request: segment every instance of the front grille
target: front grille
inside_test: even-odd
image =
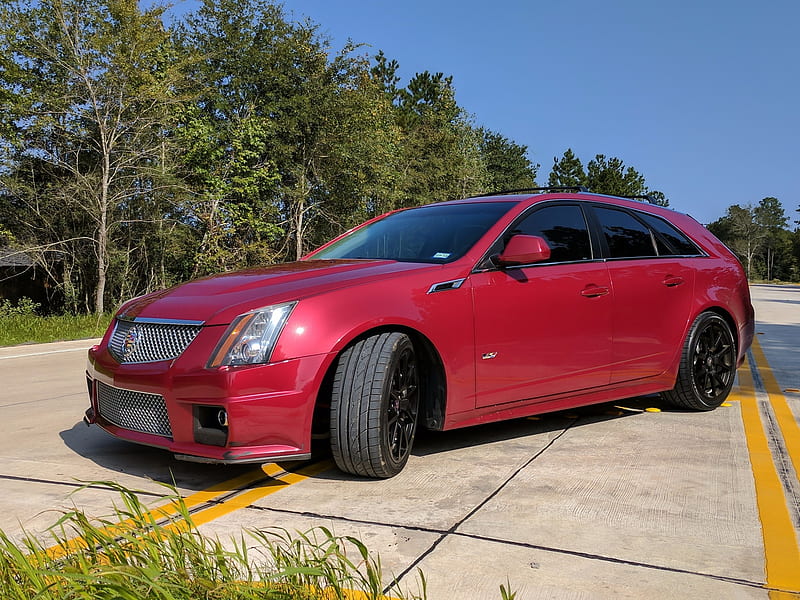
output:
[[[172,438],[172,432],[167,412],[164,398],[160,395],[121,389],[97,381],[97,401],[99,414],[107,421],[121,428]]]
[[[114,329],[109,342],[109,350],[113,357],[121,363],[142,363],[155,362],[174,359],[180,356],[201,330],[201,324],[196,323],[132,321],[117,319]]]

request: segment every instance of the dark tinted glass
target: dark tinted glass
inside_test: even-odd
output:
[[[540,236],[546,240],[551,250],[551,258],[548,262],[563,262],[585,260],[590,260],[592,256],[590,239],[588,229],[581,208],[576,205],[558,205],[546,207],[537,210],[524,219],[515,229],[513,233]]]
[[[595,207],[595,211],[599,220],[609,248],[611,258],[627,258],[657,256],[650,230],[643,224],[628,213],[618,210]]]
[[[378,221],[354,231],[334,244],[316,253],[312,258],[319,259],[357,258],[362,259],[384,259],[411,262],[446,263],[463,256],[499,218],[514,206],[514,202],[478,202],[472,203],[427,206],[394,213]]]
[[[691,240],[684,234],[667,222],[660,218],[647,214],[640,215],[648,224],[648,225],[661,235],[669,247],[664,251],[659,247],[659,254],[682,255],[696,255],[700,254],[699,250]]]

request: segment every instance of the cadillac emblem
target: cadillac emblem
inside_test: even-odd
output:
[[[123,361],[128,361],[136,350],[137,345],[141,338],[141,329],[137,326],[133,326],[126,334],[122,344]]]

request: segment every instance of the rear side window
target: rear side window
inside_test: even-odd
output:
[[[669,255],[692,256],[701,254],[697,247],[688,237],[666,221],[653,215],[641,213],[640,216],[653,230],[657,232],[664,242],[659,244],[659,255]],[[662,248],[665,244],[667,248]]]
[[[657,256],[652,234],[649,228],[625,211],[598,207],[594,207],[594,211],[598,219],[609,250],[610,258],[632,258]]]
[[[547,262],[568,262],[592,259],[591,244],[587,225],[581,208],[576,205],[554,205],[537,210],[528,216],[514,228],[513,233],[538,236],[546,240],[551,250],[551,258]]]

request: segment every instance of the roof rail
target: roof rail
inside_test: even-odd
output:
[[[589,192],[589,188],[582,186],[558,186],[536,187],[519,189],[505,190],[494,192],[485,195],[497,195],[514,194],[534,192],[570,191],[573,192]]]
[[[638,200],[644,200],[651,204],[655,204],[653,197],[648,194],[643,195],[621,195],[616,197]]]

